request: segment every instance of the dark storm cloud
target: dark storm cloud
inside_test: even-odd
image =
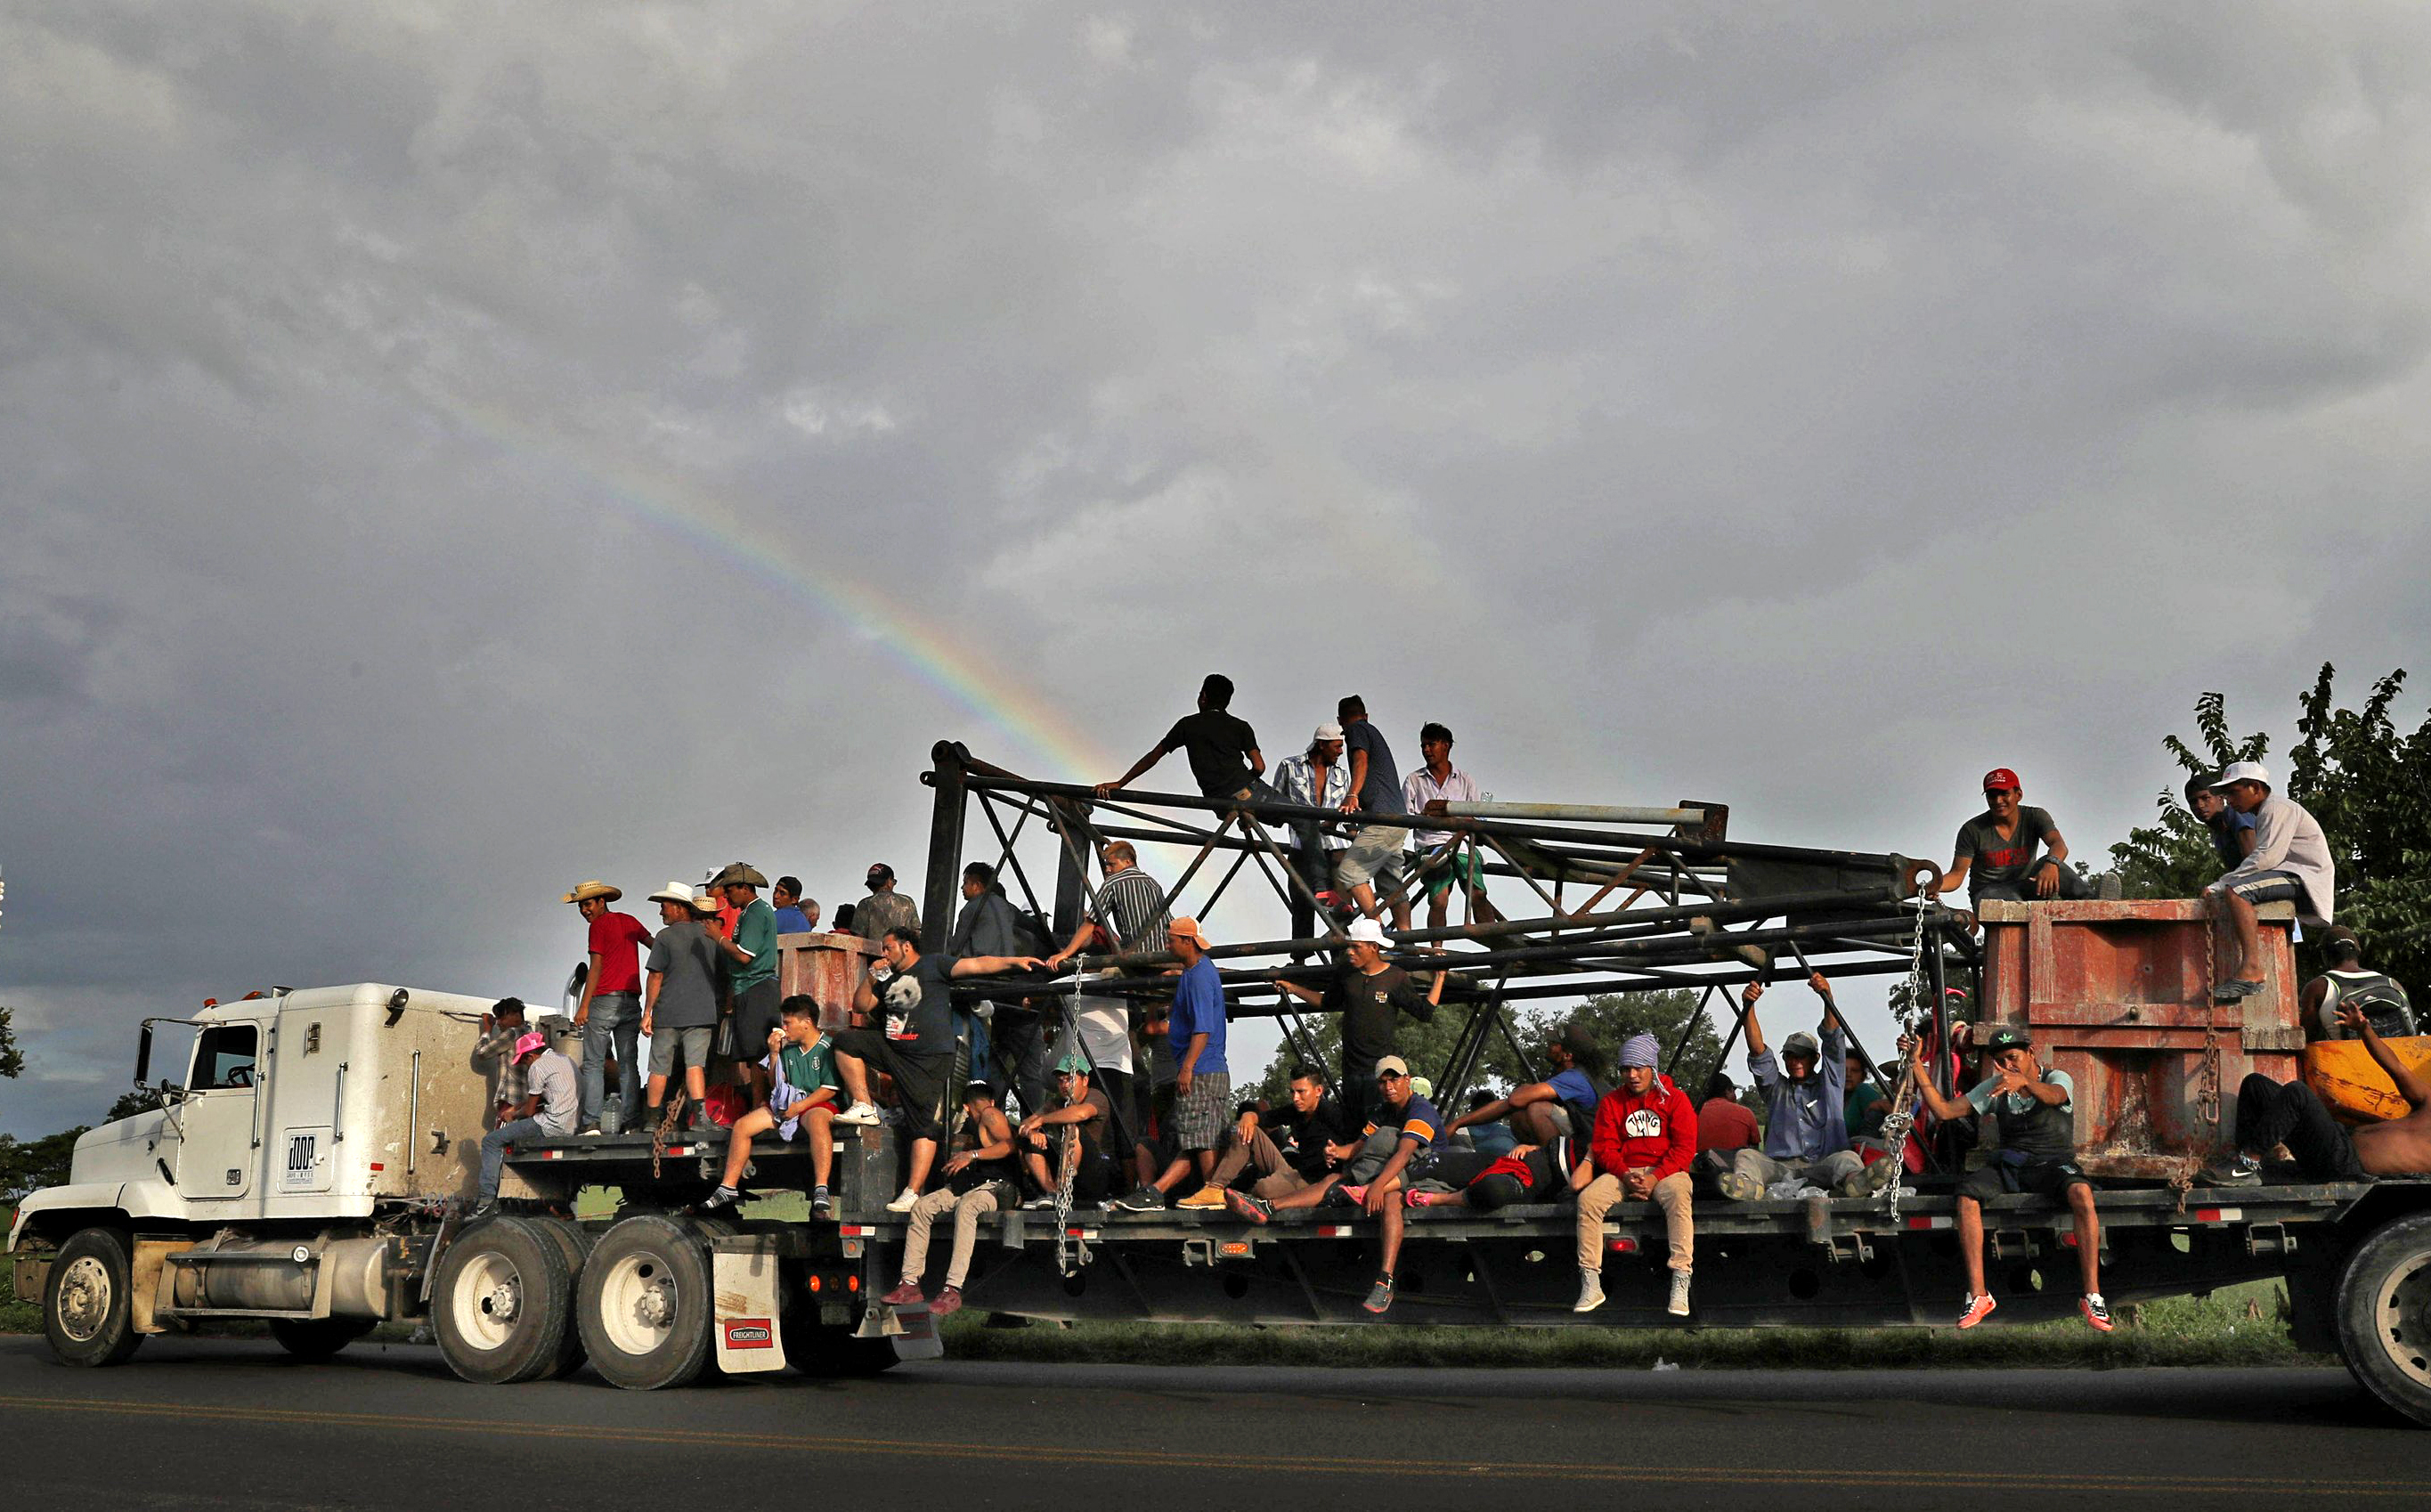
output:
[[[0,771],[1,979],[36,1070],[0,1092],[0,1128],[37,1133],[107,1103],[137,1013],[266,983],[376,978],[546,996],[577,949],[558,892],[592,874],[640,891],[744,854],[839,901],[873,854],[913,869],[926,812],[914,772],[939,734],[1021,767],[1129,760],[1221,664],[1276,754],[1355,688],[1402,739],[1440,716],[1499,793],[1639,801],[1718,794],[1762,837],[1938,853],[1987,764],[2017,764],[2085,853],[2143,817],[2195,692],[2224,687],[2242,724],[2277,722],[2323,658],[2360,678],[2402,663],[2427,631],[2424,402],[2425,22],[2396,8],[1585,9],[605,7],[156,8],[20,6],[0,31]],[[995,715],[940,692],[899,630],[924,625],[995,682]]]

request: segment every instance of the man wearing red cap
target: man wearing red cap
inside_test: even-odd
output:
[[[1970,890],[1971,907],[1988,899],[2016,900],[2090,898],[2093,894],[2084,879],[2065,864],[2070,850],[2047,810],[2020,804],[2021,786],[2015,771],[2003,767],[1988,771],[1982,780],[1987,811],[1967,821],[1957,833],[1953,861],[1938,888],[1945,895],[1964,883]]]

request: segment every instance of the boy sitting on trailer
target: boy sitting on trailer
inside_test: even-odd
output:
[[[1576,1239],[1583,1285],[1573,1311],[1591,1312],[1606,1301],[1600,1279],[1605,1255],[1602,1228],[1607,1213],[1626,1198],[1653,1203],[1665,1215],[1670,1272],[1668,1313],[1687,1317],[1693,1257],[1693,1208],[1688,1168],[1696,1153],[1698,1116],[1689,1099],[1657,1070],[1661,1049],[1653,1033],[1640,1033],[1624,1041],[1619,1053],[1621,1084],[1604,1096],[1599,1106],[1592,1134],[1591,1157],[1572,1177],[1577,1196]]]
[[[744,1114],[731,1128],[721,1184],[700,1205],[712,1213],[741,1201],[740,1185],[756,1134],[773,1130],[782,1142],[807,1132],[813,1163],[813,1214],[825,1218],[833,1211],[830,1184],[834,1149],[832,1121],[841,1109],[841,1091],[833,1066],[832,1048],[819,1028],[819,1004],[810,996],[795,995],[780,1003],[779,1027],[768,1034],[765,1066],[771,1080],[767,1102]]]
[[[1374,1079],[1380,1099],[1358,1142],[1331,1147],[1328,1153],[1350,1166],[1325,1175],[1309,1186],[1271,1201],[1230,1188],[1224,1193],[1228,1207],[1237,1216],[1263,1225],[1277,1210],[1313,1208],[1331,1200],[1354,1203],[1378,1219],[1382,1248],[1379,1274],[1362,1306],[1367,1313],[1381,1315],[1392,1306],[1396,1286],[1395,1271],[1403,1233],[1403,1185],[1413,1159],[1432,1147],[1444,1123],[1434,1107],[1414,1092],[1406,1061],[1394,1054],[1376,1062]]]
[[[1945,1098],[1935,1085],[1919,1039],[1903,1035],[1900,1048],[1913,1062],[1917,1087],[1926,1107],[1941,1119],[1961,1119],[1989,1112],[1996,1117],[2001,1143],[1992,1163],[1965,1176],[1956,1194],[1956,1219],[1970,1290],[1956,1326],[1963,1330],[1978,1325],[1997,1306],[1985,1281],[1982,1201],[1993,1196],[2024,1192],[2063,1198],[2071,1212],[2083,1287],[2079,1312],[2088,1325],[2106,1334],[2114,1327],[2099,1287],[2100,1232],[2090,1181],[2075,1162],[2071,1079],[2063,1071],[2041,1067],[2024,1033],[2011,1024],[1981,1027],[1974,1037],[1992,1074],[1960,1098]]]
[[[948,1211],[953,1214],[953,1247],[943,1288],[929,1304],[931,1317],[942,1319],[961,1309],[963,1286],[974,1253],[980,1218],[988,1214],[1013,1210],[1016,1198],[1015,1137],[991,1086],[984,1081],[968,1082],[964,1092],[968,1144],[947,1160],[942,1187],[922,1197],[910,1210],[899,1284],[880,1301],[892,1307],[922,1302],[921,1280],[926,1268],[931,1230],[936,1220]]]
[[[1022,1205],[1031,1211],[1055,1208],[1066,1160],[1076,1161],[1070,1204],[1075,1207],[1099,1205],[1115,1183],[1115,1165],[1108,1148],[1111,1141],[1111,1104],[1106,1092],[1093,1085],[1088,1062],[1077,1053],[1065,1055],[1055,1069],[1060,1101],[1055,1108],[1028,1115],[1014,1132],[1023,1165],[1041,1194]],[[1075,1140],[1080,1141],[1077,1154],[1070,1152]]]

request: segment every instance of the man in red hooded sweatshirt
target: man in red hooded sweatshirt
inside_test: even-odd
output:
[[[1600,1279],[1604,1252],[1602,1228],[1607,1213],[1624,1198],[1652,1201],[1666,1216],[1670,1280],[1668,1313],[1687,1317],[1692,1268],[1693,1226],[1691,1181],[1687,1171],[1697,1152],[1699,1116],[1688,1097],[1656,1070],[1661,1050],[1653,1034],[1641,1033],[1624,1041],[1619,1053],[1619,1083],[1600,1100],[1595,1117],[1590,1160],[1576,1171],[1578,1258],[1583,1283],[1574,1312],[1592,1312],[1606,1301]]]

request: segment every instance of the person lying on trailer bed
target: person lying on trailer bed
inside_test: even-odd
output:
[[[704,1211],[716,1211],[741,1202],[740,1186],[756,1134],[774,1130],[780,1142],[807,1136],[813,1161],[813,1215],[825,1219],[833,1212],[830,1185],[834,1150],[832,1120],[842,1110],[841,1090],[833,1064],[833,1048],[820,1030],[818,1002],[805,994],[785,998],[780,1008],[780,1026],[766,1036],[767,1058],[762,1063],[771,1080],[767,1102],[744,1114],[732,1126],[721,1183],[700,1205]]]
[[[1247,1193],[1227,1190],[1226,1202],[1235,1215],[1263,1225],[1277,1210],[1313,1208],[1330,1201],[1355,1204],[1379,1220],[1382,1248],[1379,1273],[1363,1306],[1369,1314],[1382,1314],[1391,1307],[1396,1290],[1395,1272],[1403,1232],[1402,1190],[1414,1159],[1432,1148],[1444,1124],[1434,1107],[1414,1092],[1407,1064],[1396,1054],[1379,1060],[1373,1075],[1382,1100],[1373,1111],[1358,1144],[1332,1147],[1333,1158],[1350,1163],[1305,1188],[1270,1202]]]
[[[1568,1189],[1570,1165],[1566,1139],[1551,1146],[1519,1145],[1499,1155],[1479,1151],[1447,1151],[1436,1160],[1426,1181],[1407,1193],[1406,1205],[1418,1208],[1463,1207],[1488,1213],[1517,1202],[1555,1202]]]
[[[1023,1166],[1041,1193],[1022,1205],[1031,1211],[1054,1209],[1066,1158],[1077,1159],[1071,1197],[1072,1207],[1099,1205],[1114,1186],[1116,1167],[1110,1151],[1111,1104],[1105,1092],[1093,1085],[1088,1064],[1080,1054],[1066,1054],[1056,1066],[1057,1107],[1027,1116],[1014,1132]],[[1066,1156],[1075,1139],[1079,1141],[1078,1156]]]
[[[932,1317],[944,1318],[961,1309],[962,1290],[975,1250],[981,1217],[1014,1209],[1018,1193],[1014,1134],[991,1086],[983,1081],[971,1081],[964,1090],[968,1145],[947,1160],[942,1187],[922,1197],[909,1212],[899,1284],[881,1300],[892,1307],[922,1302],[921,1280],[926,1270],[931,1228],[947,1212],[953,1215],[952,1249],[944,1285],[929,1305]]]
[[[2063,1071],[2041,1067],[2025,1034],[2013,1025],[1981,1026],[1974,1036],[1991,1074],[1960,1098],[1946,1098],[1935,1087],[1917,1037],[1902,1035],[1901,1051],[1912,1058],[1920,1097],[1936,1117],[1954,1120],[1991,1112],[1999,1124],[2000,1148],[1992,1163],[1965,1176],[1957,1190],[1956,1219],[1970,1289],[1956,1326],[1963,1330],[1977,1325],[1996,1308],[1985,1280],[1983,1201],[2002,1194],[2027,1193],[2061,1198],[2071,1209],[2083,1288],[2079,1312],[2088,1325],[2106,1334],[2113,1326],[2099,1284],[2100,1232],[2091,1184],[2075,1160],[2071,1079]]]
[[[2250,1074],[2240,1085],[2236,1115],[2237,1153],[2229,1166],[2205,1173],[2213,1184],[2258,1184],[2262,1156],[2284,1142],[2307,1179],[2319,1182],[2367,1180],[2372,1177],[2431,1174],[2431,1079],[2406,1064],[2373,1028],[2367,1004],[2351,1001],[2338,1005],[2339,1026],[2344,1036],[2358,1038],[2412,1109],[2404,1118],[2349,1128],[2338,1122],[2312,1089],[2301,1081],[2281,1084],[2259,1073]]]

